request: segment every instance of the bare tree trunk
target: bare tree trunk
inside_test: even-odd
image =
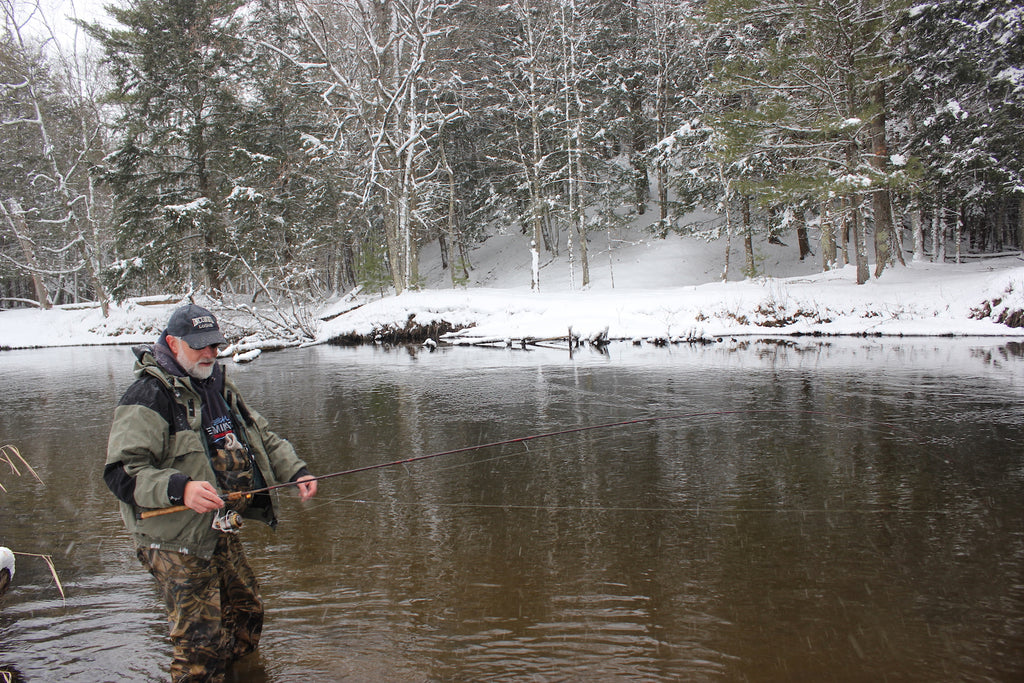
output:
[[[576,202],[577,214],[575,222],[580,240],[580,258],[582,273],[582,288],[589,287],[590,281],[589,255],[586,231],[586,223],[582,192],[582,170],[581,153],[579,147],[580,136],[578,121],[574,135],[576,147],[576,189],[577,197]]]
[[[568,0],[567,5],[562,8],[561,19],[563,58],[563,77],[565,89],[564,110],[566,130],[568,193],[568,205],[570,218],[569,239],[570,288],[574,288],[574,268],[571,235],[575,231],[580,241],[580,261],[582,273],[582,287],[587,287],[590,281],[583,196],[581,117],[583,113],[583,105],[579,90],[578,57],[576,50],[577,32],[577,12],[575,0]]]
[[[719,180],[722,185],[724,193],[724,204],[726,219],[726,248],[723,269],[721,278],[723,282],[728,280],[730,262],[731,246],[731,242],[733,231],[733,226],[731,210],[731,204],[732,194],[731,183],[725,179],[723,164],[720,161],[717,166]]]
[[[21,248],[25,264],[25,268],[32,279],[37,301],[42,309],[47,310],[51,309],[51,303],[43,281],[35,254],[34,245],[28,235],[28,228],[23,209],[15,199],[9,198],[6,205],[0,201],[0,208],[3,212],[5,220],[15,236]]]
[[[656,140],[663,140],[667,138],[670,132],[670,116],[669,69],[669,50],[657,49],[656,54],[656,83],[654,88],[655,98],[655,118]],[[661,162],[657,164],[657,192],[660,222],[664,225],[668,218],[668,174],[665,162]],[[668,42],[659,35],[668,28],[670,22],[662,20],[659,16],[653,23],[654,28],[658,33],[657,41],[660,46]]]
[[[396,294],[401,294],[404,290],[404,284],[405,278],[402,269],[405,262],[401,258],[401,247],[399,223],[396,213],[397,207],[391,204],[386,198],[383,203],[384,207],[384,228],[387,253],[389,255],[388,264],[392,281]]]
[[[820,208],[819,224],[821,233],[822,271],[826,272],[833,269],[836,265],[837,254],[836,245],[835,223],[833,215],[830,208],[830,201],[825,201]]]
[[[753,231],[751,223],[751,216],[750,197],[744,196],[742,200],[742,215],[744,235],[744,241],[745,263],[744,275],[749,278],[756,277],[756,268],[753,249]]]
[[[895,261],[901,265],[906,267],[906,262],[903,254],[904,250],[903,241],[903,225],[902,218],[897,220],[895,214],[895,210],[890,214],[893,227],[890,243],[891,247],[891,253],[895,257]]]
[[[841,207],[840,220],[839,247],[837,257],[837,267],[844,267],[852,262],[849,250],[852,216],[852,201],[848,196],[840,201]]]
[[[399,251],[396,256],[402,263],[402,287],[396,293],[409,289],[414,281],[413,264],[413,220],[415,159],[416,119],[416,114],[413,109],[415,98],[414,83],[410,83],[408,98],[403,97],[398,99],[407,100],[406,106],[399,108],[405,111],[395,113],[396,139],[405,141],[400,157],[401,167],[397,173],[399,185],[396,197],[397,204],[396,208]],[[396,72],[395,83],[400,81],[402,75]],[[403,113],[406,120],[403,126],[402,117]]]
[[[1022,194],[1019,200],[1018,207],[1018,245],[1024,253],[1024,194]]]
[[[346,231],[336,259],[335,274],[332,286],[335,292],[344,291],[354,288],[358,284],[355,272],[356,251],[354,247],[355,238],[351,231]]]
[[[891,202],[888,189],[883,188],[872,192],[872,203],[874,219],[874,240],[876,261],[874,274],[875,278],[880,277],[885,268],[891,263],[893,256],[891,247],[893,228]]]
[[[609,272],[610,285],[613,290],[615,288],[614,269],[614,264],[612,240],[612,236],[610,227],[606,229],[606,234],[607,248]]]
[[[532,279],[530,288],[538,293],[541,289],[539,265],[539,250],[542,244],[546,243],[544,231],[543,194],[542,184],[540,179],[542,151],[539,116],[536,106],[531,104],[530,112],[531,124],[531,148],[532,158],[527,171],[530,183],[531,207],[531,219],[533,227],[533,238],[530,245]],[[532,96],[536,87],[535,76],[531,72],[529,81]]]
[[[874,240],[876,261],[874,274],[877,279],[889,264],[892,257],[890,250],[893,226],[891,202],[888,187],[883,185],[872,192],[873,217],[874,221]],[[877,83],[872,90],[872,101],[877,110],[870,123],[872,149],[871,162],[880,177],[886,173],[889,157],[885,130],[886,114],[886,95],[884,83]]]
[[[962,209],[958,208],[956,212],[956,217],[953,229],[953,235],[955,258],[955,263],[959,264],[962,263],[962,234],[963,228]]]
[[[470,259],[465,246],[464,241],[460,239],[457,246],[458,246],[459,256],[458,263],[462,269],[464,279],[468,281],[470,276],[469,273],[472,267]]]
[[[659,215],[662,222],[666,221],[668,217],[668,190],[667,186],[668,176],[664,167],[660,164],[657,171],[658,183],[658,191]]]
[[[924,232],[920,207],[915,207],[911,212],[910,221],[911,219],[911,230],[913,234],[914,244],[913,262],[921,262],[925,260],[924,239]]]
[[[932,246],[933,254],[932,261],[941,263],[945,261],[945,231],[944,210],[941,204],[941,201],[937,201],[934,209],[932,221]]]
[[[441,266],[442,270],[450,269],[452,260],[451,255],[451,248],[446,237],[446,233],[443,232],[438,234],[439,255],[441,260]]]
[[[812,254],[807,228],[807,223],[804,211],[801,209],[796,212],[796,229],[799,251],[799,258],[802,262],[808,256]]]
[[[575,226],[571,223],[569,228],[567,231],[567,251],[569,271],[569,290],[575,290],[575,265],[574,242],[573,235],[575,231]]]
[[[866,238],[864,231],[862,216],[858,201],[855,205],[852,211],[852,224],[856,263],[856,278],[857,284],[865,284],[870,278],[870,272],[868,264]]]
[[[446,227],[448,239],[443,241],[444,233],[440,236],[442,240],[442,255],[447,262],[453,287],[458,286],[458,277],[455,271],[455,250],[458,239],[457,229],[456,187],[455,174],[447,159],[444,141],[441,139],[438,146],[443,166],[447,175],[448,202],[447,221]]]

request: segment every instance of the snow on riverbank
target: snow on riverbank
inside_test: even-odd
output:
[[[654,289],[543,293],[498,289],[411,292],[373,302],[324,323],[318,336],[324,340],[347,334],[370,335],[384,323],[402,329],[411,315],[420,326],[444,321],[466,329],[445,338],[452,343],[470,343],[483,339],[512,339],[566,337],[569,330],[585,339],[603,336],[613,339],[663,339],[713,338],[724,335],[784,335],[807,334],[844,335],[905,335],[1024,336],[1024,331],[994,321],[1001,311],[1024,309],[1024,270],[1015,259],[955,266],[927,264],[893,268],[880,279],[856,286],[852,267],[819,275]],[[971,312],[994,299],[1000,300],[989,318],[974,319]]]
[[[820,274],[817,264],[792,259],[793,247],[759,246],[762,270],[775,276],[728,282],[717,281],[723,259],[720,245],[684,238],[624,242],[609,251],[592,250],[592,284],[585,292],[569,288],[571,274],[563,258],[542,270],[542,293],[530,292],[528,264],[516,239],[497,236],[475,251],[473,278],[468,288],[451,288],[443,271],[425,273],[428,289],[390,297],[335,302],[324,306],[316,341],[324,342],[340,337],[370,337],[383,330],[403,330],[411,322],[421,326],[444,324],[461,330],[442,339],[451,343],[472,343],[483,340],[564,338],[571,332],[583,338],[664,340],[749,335],[770,336],[804,334],[847,335],[935,335],[1024,337],[1024,329],[995,322],[999,315],[1024,309],[1024,262],[1016,256],[972,260],[963,264],[912,263],[886,269],[882,276],[858,287],[852,267]],[[72,306],[46,311],[20,309],[0,312],[0,348],[139,343],[155,339],[176,304],[139,299],[113,308],[105,320],[98,307]],[[976,310],[992,309],[989,316],[978,320]],[[740,254],[732,253],[733,264],[741,262]]]

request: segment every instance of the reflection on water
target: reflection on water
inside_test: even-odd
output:
[[[1024,675],[1024,463],[1021,451],[1024,366],[1020,344],[955,340],[843,341],[822,344],[728,344],[654,349],[614,343],[606,354],[484,349],[438,350],[319,347],[264,355],[257,363],[229,368],[253,404],[323,473],[539,434],[651,416],[677,417],[510,443],[324,481],[318,498],[303,506],[291,492],[281,495],[278,532],[247,526],[243,534],[269,608],[262,650],[234,676],[243,681],[403,680],[1013,680]],[[53,555],[68,596],[63,604],[43,563],[20,558],[14,591],[0,599],[0,671],[18,671],[22,680],[162,680],[169,655],[162,612],[147,574],[138,566],[100,475],[111,411],[130,378],[130,350],[93,348],[0,353],[0,443],[16,443],[47,484],[42,488],[0,470],[0,545]]]

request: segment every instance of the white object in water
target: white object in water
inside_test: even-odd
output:
[[[13,552],[6,547],[0,546],[0,596],[5,593],[13,579],[15,572],[15,558]]]
[[[254,349],[244,353],[238,353],[233,356],[234,362],[239,363],[251,362],[261,355],[261,349]]]

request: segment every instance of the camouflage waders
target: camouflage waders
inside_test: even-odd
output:
[[[170,673],[172,683],[207,681],[211,683],[221,683],[231,663],[256,649],[263,627],[263,607],[256,578],[246,559],[242,545],[236,534],[220,534],[213,556],[208,560],[192,555],[151,548],[139,548],[138,559],[155,578],[163,595],[168,615],[173,653]]]

